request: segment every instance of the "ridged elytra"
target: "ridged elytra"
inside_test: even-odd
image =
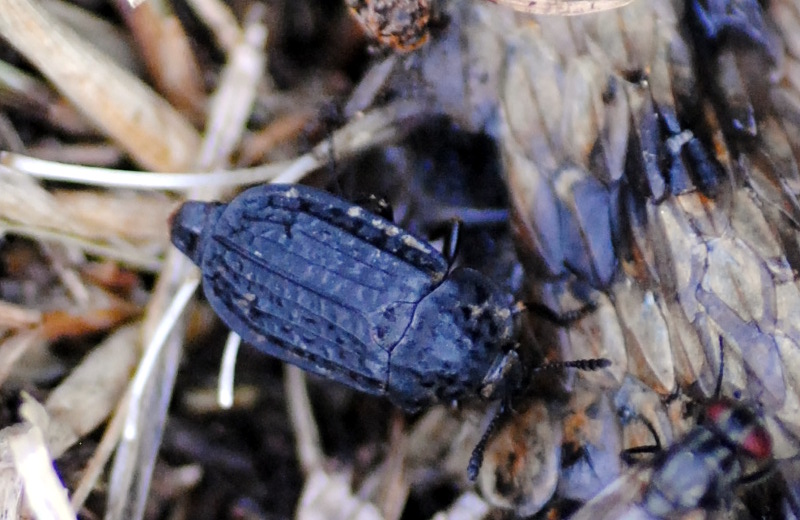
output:
[[[525,307],[515,304],[512,297],[479,272],[468,268],[451,269],[443,255],[427,242],[405,231],[390,221],[342,199],[308,186],[269,184],[248,189],[228,203],[188,201],[171,218],[171,242],[201,268],[205,297],[225,324],[255,348],[305,370],[363,392],[384,397],[411,413],[441,401],[447,403],[478,397],[510,396],[521,384],[525,376],[514,347],[514,312]],[[609,365],[606,359],[546,364],[533,370],[569,367],[593,371]],[[473,480],[480,466],[484,448],[497,422],[497,416],[475,451],[468,470]]]

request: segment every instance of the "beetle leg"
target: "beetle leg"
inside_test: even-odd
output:
[[[450,221],[450,228],[448,233],[444,238],[443,254],[451,269],[457,255],[460,247],[460,238],[462,226],[462,220],[455,218]]]
[[[507,352],[504,356],[497,358],[481,383],[480,392],[481,396],[486,399],[490,399],[501,394],[505,396],[513,393],[506,390],[513,389],[521,380],[523,374],[519,356],[515,348]]]
[[[626,408],[622,408],[619,412],[620,419],[624,422],[629,422],[635,420],[639,420],[649,430],[653,437],[655,443],[651,445],[646,445],[625,449],[620,453],[620,457],[626,464],[630,465],[636,463],[636,455],[645,454],[654,454],[663,451],[663,446],[656,430],[652,422],[645,417]]]
[[[521,305],[518,304],[517,310],[525,309],[534,312],[538,315],[559,326],[566,327],[590,313],[594,311],[597,307],[596,302],[590,301],[580,308],[575,310],[568,311],[561,313],[557,313],[547,306],[537,302],[521,302]]]
[[[356,198],[353,202],[362,207],[369,212],[377,215],[391,222],[394,222],[394,211],[392,206],[386,197],[378,196],[374,194],[370,194],[369,196]]]
[[[746,475],[741,476],[736,482],[737,485],[752,485],[760,482],[764,480],[772,473],[775,468],[775,465],[772,460],[767,466]]]

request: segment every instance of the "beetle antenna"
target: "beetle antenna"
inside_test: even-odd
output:
[[[492,418],[478,443],[473,450],[470,458],[467,470],[468,479],[472,482],[476,480],[483,463],[486,446],[498,428],[499,424],[506,419],[509,414],[510,406],[507,406],[506,399],[503,399],[498,410]]]
[[[603,358],[594,358],[590,359],[585,359],[569,361],[561,361],[548,363],[535,367],[530,370],[533,372],[560,370],[564,368],[574,368],[585,371],[594,371],[609,367],[612,363],[609,359]]]

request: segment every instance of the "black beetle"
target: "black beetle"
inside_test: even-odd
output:
[[[492,368],[503,366],[513,341],[512,299],[476,270],[456,268],[448,274],[448,262],[435,248],[387,220],[332,195],[302,185],[269,185],[250,188],[228,204],[187,201],[172,218],[172,242],[202,269],[205,296],[222,320],[248,343],[265,352],[308,371],[370,394],[384,395],[403,409],[414,411],[440,401],[457,400],[480,393]]]
[[[438,402],[449,402],[480,395],[491,398],[501,389],[516,389],[523,377],[514,346],[514,312],[523,307],[514,304],[512,296],[494,285],[487,277],[467,267],[450,270],[447,260],[433,246],[396,226],[391,221],[329,194],[306,186],[269,184],[248,189],[228,204],[188,201],[171,217],[171,242],[201,268],[205,295],[220,318],[249,344],[290,364],[370,394],[385,396],[410,413]],[[608,360],[585,360],[544,366],[573,366],[590,370],[608,366]]]

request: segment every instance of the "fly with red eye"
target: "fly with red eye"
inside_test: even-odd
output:
[[[645,491],[641,504],[646,511],[656,517],[664,518],[687,513],[695,509],[715,510],[731,505],[736,488],[762,479],[771,471],[773,463],[772,440],[762,420],[752,407],[744,403],[720,397],[724,367],[724,339],[719,337],[720,359],[719,372],[713,400],[703,404],[698,424],[673,446],[657,455],[654,461],[654,470],[650,484]]]
[[[574,519],[595,520],[616,518],[636,510],[654,518],[674,518],[698,511],[731,511],[742,505],[737,494],[743,487],[766,480],[774,468],[772,440],[763,420],[750,404],[719,396],[724,369],[723,342],[720,337],[720,369],[714,398],[709,401],[698,403],[701,410],[695,426],[668,448],[663,448],[654,425],[637,413],[630,414],[628,410],[619,410],[622,421],[638,420],[644,423],[655,439],[655,444],[630,448],[623,451],[622,457],[630,463],[641,454],[654,454],[650,460],[635,467],[586,504],[575,514]]]
[[[749,408],[738,405],[734,402],[727,400],[715,400],[705,408],[705,424],[730,446],[757,461],[765,461],[770,459],[772,455],[772,443],[770,435],[759,419]]]
[[[772,462],[772,441],[760,417],[748,406],[731,400],[717,399],[706,406],[704,415],[698,424],[686,436],[673,446],[657,455],[654,461],[654,470],[641,502],[642,508],[650,514],[659,518],[665,518],[687,513],[698,508],[715,510],[731,503],[736,489],[740,486],[760,480],[770,471]]]

